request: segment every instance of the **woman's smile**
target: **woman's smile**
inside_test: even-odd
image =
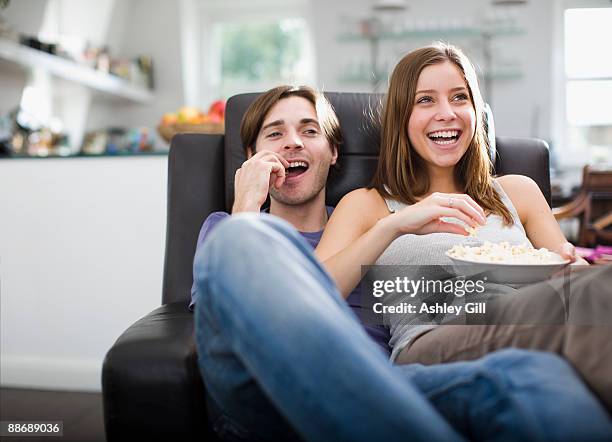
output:
[[[462,131],[457,129],[448,129],[444,130],[438,130],[431,132],[427,134],[428,138],[438,145],[443,146],[447,146],[455,144],[458,141]]]
[[[432,149],[436,149],[444,152],[448,152],[457,149],[461,144],[463,131],[456,129],[447,129],[445,130],[438,130],[431,132],[427,134],[427,138],[429,139],[429,143]]]

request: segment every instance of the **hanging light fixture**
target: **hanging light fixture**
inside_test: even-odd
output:
[[[372,7],[374,11],[387,12],[397,12],[406,10],[408,6],[407,5],[406,0],[374,0]]]
[[[491,3],[495,6],[512,6],[525,5],[529,2],[526,0],[492,0]]]

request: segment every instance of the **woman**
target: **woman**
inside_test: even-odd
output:
[[[354,190],[342,199],[328,223],[316,252],[334,278],[342,294],[346,296],[361,280],[361,265],[384,264],[418,265],[431,264],[425,277],[429,279],[444,278],[452,264],[443,253],[456,244],[479,245],[482,241],[520,243],[530,242],[537,248],[544,247],[576,262],[574,248],[564,237],[536,183],[527,177],[515,175],[496,178],[492,177],[483,124],[483,103],[473,66],[462,52],[453,46],[440,44],[413,51],[401,60],[392,74],[382,119],[380,156],[377,170],[370,188]],[[427,364],[475,358],[499,348],[514,346],[558,352],[570,360],[608,407],[612,410],[612,380],[607,374],[611,367],[612,347],[609,328],[566,326],[517,325],[464,326],[427,324],[417,314],[385,315],[385,322],[391,330],[392,359],[399,363],[421,362]],[[544,310],[553,324],[563,324],[565,312],[557,299],[557,291],[549,285],[541,284],[522,289],[535,295],[521,296],[512,308],[499,309],[494,323],[516,324],[517,314]],[[587,307],[595,312],[612,304],[610,294],[592,294],[589,286],[600,279],[585,275],[572,285],[582,294],[589,293]],[[497,286],[488,288],[488,293],[512,293],[515,289]],[[612,283],[612,268],[607,268],[598,273]],[[476,237],[468,237],[466,227],[477,229]],[[391,303],[401,303],[406,297],[395,295]],[[590,318],[591,311],[580,313]]]

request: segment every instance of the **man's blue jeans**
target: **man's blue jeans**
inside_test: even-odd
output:
[[[453,440],[611,440],[612,425],[606,412],[577,378],[575,372],[556,355],[518,350],[504,350],[475,361],[431,366],[411,365],[395,367],[369,337],[337,291],[333,281],[315,258],[309,245],[288,223],[269,215],[245,214],[223,220],[196,254],[194,266],[200,297],[196,307],[196,336],[199,365],[212,405],[220,410],[214,424],[218,433],[229,440],[289,440],[334,441]]]

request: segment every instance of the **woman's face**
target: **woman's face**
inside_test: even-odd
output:
[[[434,168],[447,168],[455,166],[465,153],[475,133],[476,116],[467,86],[458,67],[449,61],[425,67],[420,74],[417,84],[415,99],[411,115],[408,122],[408,134],[411,145],[426,162],[430,170]]]

